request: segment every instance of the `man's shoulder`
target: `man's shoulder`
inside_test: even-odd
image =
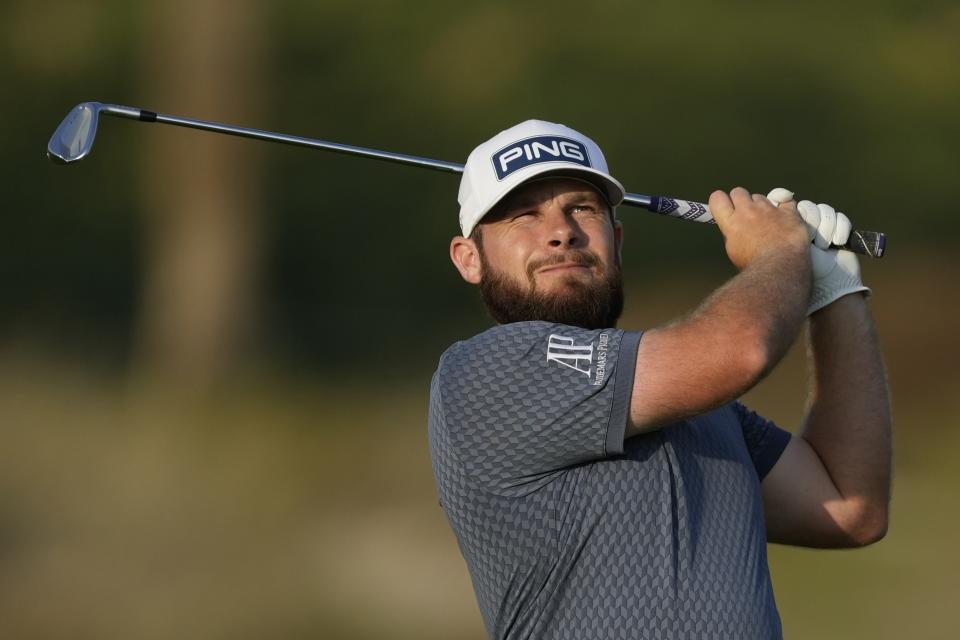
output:
[[[618,354],[625,332],[616,328],[592,329],[541,321],[529,321],[498,325],[449,347],[441,356],[434,378],[435,382],[449,381],[461,386],[465,380],[482,379],[485,385],[515,384],[519,379],[529,383],[532,377],[544,382],[548,379],[557,383],[584,383],[600,386],[604,384],[618,359]],[[639,332],[629,332],[633,337],[633,345],[639,338]]]
[[[440,358],[431,382],[430,395],[438,410],[441,406],[462,408],[467,405],[482,403],[501,392],[508,381],[526,377],[522,371],[531,357],[536,358],[536,345],[546,340],[551,328],[559,326],[548,322],[529,321],[496,325],[471,337],[455,342],[444,351]]]
[[[538,337],[549,333],[551,328],[563,326],[541,321],[527,321],[521,322],[496,325],[476,335],[454,343],[440,357],[441,366],[447,360],[475,352],[494,352],[498,349],[532,341]]]
[[[545,354],[553,343],[566,348],[580,344],[587,345],[598,340],[602,334],[623,333],[618,329],[586,329],[581,327],[542,321],[525,321],[497,325],[471,337],[454,343],[441,355],[438,370],[464,362],[471,362],[477,360],[495,360],[499,358],[515,359],[519,356],[528,355],[535,349],[540,348]]]

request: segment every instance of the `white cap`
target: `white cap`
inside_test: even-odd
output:
[[[582,134],[563,125],[537,120],[528,120],[502,132],[475,148],[467,159],[459,188],[460,223],[463,236],[468,237],[476,225],[492,208],[512,190],[535,177],[549,175],[567,176],[590,182],[614,207],[621,203],[625,194],[623,186],[609,174],[604,156],[597,144]]]

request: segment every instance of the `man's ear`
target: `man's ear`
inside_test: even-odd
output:
[[[474,240],[460,236],[456,236],[451,240],[450,249],[450,256],[453,263],[465,281],[472,284],[479,284],[482,274],[482,268],[479,251]]]

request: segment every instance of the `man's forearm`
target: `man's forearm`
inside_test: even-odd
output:
[[[810,294],[810,281],[795,274],[809,272],[808,250],[802,246],[800,251],[786,251],[761,257],[717,290],[690,316],[665,327],[649,330],[639,344],[638,359],[645,365],[636,369],[630,414],[629,434],[636,434],[694,415],[706,412],[739,397],[751,388],[776,365],[799,332],[805,317],[804,311]]]
[[[809,298],[811,289],[810,279],[806,274],[810,272],[809,254],[805,251],[796,255],[790,260],[784,260],[782,255],[775,260],[759,260],[749,268],[740,273],[724,293],[727,298],[723,303],[737,305],[750,317],[744,319],[746,324],[754,323],[758,325],[766,354],[767,365],[764,375],[777,365],[794,342],[803,325],[804,315],[804,301]]]
[[[888,387],[878,341],[870,312],[862,294],[844,296],[810,317],[810,347],[814,373],[811,403],[801,434],[818,454],[845,504],[846,523],[858,536],[868,540],[881,537],[885,531],[890,494],[892,425]]]

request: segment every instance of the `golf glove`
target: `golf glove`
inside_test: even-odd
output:
[[[815,204],[807,199],[797,203],[797,210],[805,222],[812,242],[811,255],[813,282],[810,301],[807,312],[808,316],[843,296],[859,292],[870,293],[870,289],[862,284],[859,265],[856,255],[846,250],[831,248],[831,245],[842,245],[847,242],[852,226],[848,217],[827,204]],[[768,199],[777,205],[790,201],[794,193],[782,188],[776,188],[767,195]]]

